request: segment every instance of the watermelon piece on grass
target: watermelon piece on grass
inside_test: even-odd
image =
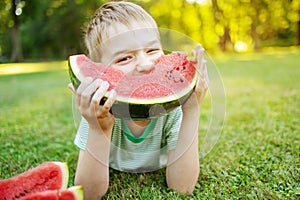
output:
[[[116,100],[111,110],[114,116],[127,119],[137,119],[154,118],[164,114],[183,104],[193,92],[197,79],[196,63],[194,61],[188,60],[186,54],[178,53],[171,53],[173,54],[163,55],[154,63],[153,70],[149,73],[137,76],[128,75],[119,70],[101,63],[96,63],[92,61],[83,54],[79,55],[70,56],[69,61],[69,73],[71,81],[76,90],[85,76],[86,77],[91,77],[95,79],[99,78],[109,83],[110,85],[108,90],[115,89],[117,93]],[[101,105],[107,98],[107,93],[100,103]]]
[[[84,199],[82,187],[80,186],[74,186],[67,189],[61,190],[48,190],[40,192],[37,192],[27,196],[21,198],[18,200],[82,200]]]
[[[47,190],[51,190],[66,189],[68,183],[69,173],[67,163],[61,162],[46,162],[42,164],[21,174],[15,176],[7,179],[0,180],[0,200],[11,200],[20,198],[38,192]]]

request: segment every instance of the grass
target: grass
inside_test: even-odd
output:
[[[110,199],[298,199],[300,194],[300,96],[300,86],[299,51],[272,54],[264,53],[233,56],[224,60],[216,60],[226,91],[226,117],[224,127],[217,143],[210,153],[200,159],[200,177],[192,197],[186,197],[166,188],[164,169],[152,173],[142,174],[131,174],[118,172],[111,170],[109,191],[105,198]],[[67,71],[61,66],[54,70],[32,73],[0,76],[0,139],[1,143],[0,162],[0,177],[4,179],[20,173],[43,162],[51,160],[67,161],[69,165],[70,173],[69,186],[73,185],[77,156],[77,149],[73,144],[76,128],[74,124],[72,109],[72,93],[67,89],[68,77]],[[210,120],[210,100],[208,95],[204,102],[201,116],[199,138],[203,142]],[[202,148],[201,142],[199,148]]]

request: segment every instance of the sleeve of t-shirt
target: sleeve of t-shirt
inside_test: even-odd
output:
[[[169,151],[175,148],[177,144],[178,138],[179,133],[182,119],[182,111],[181,107],[179,107],[171,111],[167,117],[164,128],[164,133],[165,131],[167,141],[167,145],[168,151]]]
[[[86,145],[88,137],[89,127],[88,122],[82,117],[76,134],[74,142],[75,145],[82,150],[84,150],[86,149]]]

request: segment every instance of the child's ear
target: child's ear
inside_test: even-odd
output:
[[[69,82],[68,87],[75,95],[75,91],[76,92],[74,87],[72,83],[70,83]]]

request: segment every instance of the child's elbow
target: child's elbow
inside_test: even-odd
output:
[[[195,185],[178,186],[176,185],[169,185],[168,187],[181,194],[188,195],[188,196],[192,195],[195,188]]]
[[[179,193],[190,196],[191,195],[192,195],[195,189],[196,185],[197,182],[190,182],[192,183],[188,183],[184,185],[176,185],[172,187],[169,188],[173,189]]]
[[[84,193],[84,199],[93,200],[99,200],[103,198],[106,194],[108,190],[109,184],[109,182],[107,181],[103,181],[100,183],[91,183],[91,181],[87,180],[82,180],[78,178],[75,177],[74,184],[77,185],[81,185],[83,189]]]
[[[167,177],[167,184],[169,188],[174,190],[182,194],[188,195],[192,195],[198,181],[199,173],[200,172],[199,168],[196,168],[193,173],[187,173],[183,176],[175,176],[175,178],[173,177]]]

